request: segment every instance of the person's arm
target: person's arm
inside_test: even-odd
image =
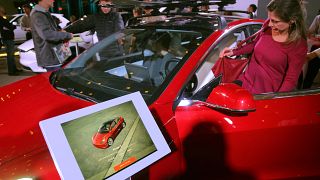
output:
[[[296,86],[298,78],[302,70],[302,67],[305,62],[305,60],[307,53],[307,44],[305,40],[302,40],[297,46],[297,48],[291,50],[287,55],[288,59],[287,58],[288,64],[288,66],[285,75],[283,79],[283,82],[279,90],[279,92],[281,92],[292,91]]]
[[[248,54],[252,53],[257,42],[257,39],[255,39],[255,40],[251,42],[239,47],[232,50],[233,54],[233,55],[237,56],[239,55]]]
[[[229,47],[223,49],[220,53],[219,57],[222,58],[224,56],[237,56],[245,54],[249,54],[253,52],[255,45],[259,39],[261,35],[261,33],[259,33],[254,39],[252,42],[246,43],[246,44],[234,49],[227,48]]]
[[[124,29],[124,24],[123,19],[120,13],[116,13],[115,16],[116,16],[115,19],[115,23],[114,21],[115,25],[114,28],[114,32],[117,32],[123,29]]]
[[[70,39],[72,38],[72,34],[71,33],[53,30],[52,26],[53,26],[50,22],[48,15],[47,15],[43,13],[39,12],[37,13],[33,13],[32,16],[32,27],[39,35],[42,39],[48,41],[57,42]]]
[[[313,35],[317,33],[320,27],[320,15],[319,15],[315,17],[311,25],[310,26],[308,31],[309,35]]]
[[[23,31],[30,31],[31,30],[30,27],[27,26],[27,17],[24,15],[21,19],[20,26]]]
[[[320,15],[319,15],[315,17],[312,23],[309,28],[308,33],[308,42],[313,45],[320,46],[320,39],[316,37],[315,36],[319,30],[320,26]]]
[[[8,20],[4,19],[6,20],[3,20],[2,24],[3,22],[3,28],[4,30],[8,30],[12,31],[17,28],[16,27],[16,26],[11,24]]]
[[[306,60],[307,62],[317,57],[319,57],[320,59],[320,48],[317,49],[311,52],[307,53]]]

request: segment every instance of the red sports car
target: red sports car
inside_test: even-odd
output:
[[[31,177],[35,179],[60,179],[39,127],[39,121],[130,93],[140,91],[172,149],[172,153],[147,168],[147,172],[135,177],[147,177],[151,179],[189,178],[198,179],[263,179],[320,178],[320,88],[297,90],[290,92],[259,94],[252,94],[237,85],[220,83],[221,77],[215,77],[211,70],[217,59],[220,51],[225,47],[232,47],[261,28],[263,21],[244,19],[235,21],[216,15],[202,13],[194,15],[167,15],[165,21],[136,24],[103,40],[80,55],[61,70],[53,73],[40,74],[0,88],[0,179],[16,179],[24,177]]]
[[[98,130],[98,132],[93,135],[92,140],[93,145],[98,148],[106,148],[110,147],[113,143],[115,139],[121,131],[126,125],[126,124],[123,117],[120,116],[120,117],[115,118],[110,120],[103,123]]]

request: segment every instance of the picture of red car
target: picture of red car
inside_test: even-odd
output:
[[[4,179],[18,179],[24,177],[34,177],[34,179],[61,179],[50,154],[39,126],[40,121],[135,92],[140,92],[172,149],[171,153],[148,167],[145,179],[177,179],[193,173],[192,179],[320,179],[320,90],[318,86],[308,89],[298,89],[286,92],[274,92],[259,94],[252,94],[242,87],[231,83],[221,83],[221,77],[215,77],[211,70],[219,57],[219,53],[226,47],[235,47],[238,42],[245,39],[259,30],[264,21],[256,19],[243,19],[211,13],[196,13],[192,14],[165,15],[166,20],[158,22],[144,22],[131,26],[100,41],[58,71],[40,74],[0,88],[0,177]],[[92,138],[94,144],[106,148],[112,144],[102,132],[105,127]],[[122,119],[116,125],[123,129]],[[158,46],[160,40],[163,44]]]
[[[115,118],[110,120],[103,123],[98,130],[98,132],[94,134],[92,138],[92,142],[95,147],[104,149],[109,147],[112,146],[113,143],[115,139],[126,125],[126,124],[123,117],[120,116],[120,117]]]

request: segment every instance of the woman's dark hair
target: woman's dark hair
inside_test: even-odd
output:
[[[274,12],[276,16],[277,16],[281,19],[280,20],[290,24],[288,34],[289,32],[289,37],[287,41],[288,43],[296,41],[302,38],[306,39],[306,30],[303,13],[302,6],[303,6],[300,2],[299,0],[271,0],[271,1],[267,6],[267,10],[270,12]]]
[[[252,8],[253,12],[256,12],[257,8],[258,7],[254,4],[253,4],[248,5]]]

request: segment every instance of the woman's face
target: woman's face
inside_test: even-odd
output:
[[[106,5],[110,5],[113,3],[110,2],[102,1],[101,0],[99,4],[101,7],[101,9],[104,14],[108,14],[111,10],[111,8]]]
[[[268,24],[271,28],[273,32],[279,33],[288,32],[289,27],[289,23],[283,21],[277,16],[276,16],[274,12],[272,12],[268,11],[268,17],[270,20],[269,24]]]

